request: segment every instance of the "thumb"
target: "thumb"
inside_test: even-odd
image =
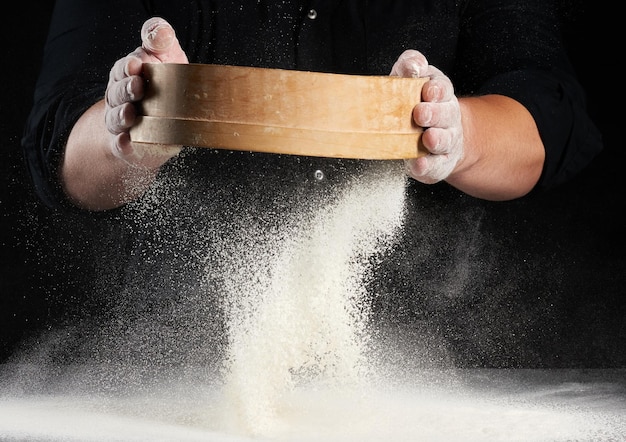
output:
[[[141,32],[142,46],[147,53],[157,58],[162,62],[187,62],[187,58],[179,43],[174,30],[170,24],[162,18],[158,17],[154,17],[145,21],[142,27]]]
[[[408,49],[404,51],[398,58],[394,64],[390,73],[391,76],[410,77],[419,77],[423,76],[428,67],[428,62],[425,56],[420,51]]]

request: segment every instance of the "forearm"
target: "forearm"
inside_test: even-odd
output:
[[[499,95],[485,95],[487,96],[459,98],[459,104],[461,109],[465,150],[464,157],[446,180],[449,184],[474,197],[496,201],[510,200],[524,196],[533,189],[541,174],[545,155],[543,144],[534,121],[527,109],[511,98]]]
[[[78,121],[72,130],[69,136],[60,170],[60,177],[63,188],[69,199],[80,208],[97,211],[115,208],[135,199],[147,189],[153,180],[156,172],[147,168],[132,166],[128,163],[114,156],[110,147],[111,134],[107,131],[104,120],[104,103],[102,100],[90,108]]]

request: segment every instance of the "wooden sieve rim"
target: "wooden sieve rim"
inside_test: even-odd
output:
[[[412,109],[420,100],[422,86],[428,79],[387,76],[366,76],[224,65],[157,63],[146,63],[143,67],[146,89],[140,108],[141,115],[130,133],[133,143],[191,146],[311,156],[370,159],[393,159],[414,158],[425,153],[418,147],[422,131],[412,120]]]

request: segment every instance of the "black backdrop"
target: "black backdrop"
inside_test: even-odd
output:
[[[580,177],[550,194],[528,201],[486,205],[486,226],[503,250],[501,258],[504,269],[510,256],[524,254],[534,258],[512,289],[522,295],[505,299],[487,300],[481,297],[482,306],[506,322],[521,312],[543,307],[551,312],[540,317],[544,324],[531,321],[532,327],[516,324],[513,331],[523,334],[512,348],[502,350],[507,357],[484,351],[470,336],[478,337],[476,330],[494,322],[479,318],[480,312],[468,304],[459,303],[429,312],[448,331],[447,338],[464,352],[464,360],[472,365],[491,366],[626,367],[626,253],[624,236],[625,180],[623,171],[624,141],[618,134],[622,123],[623,87],[616,60],[621,54],[616,24],[607,9],[586,0],[570,0],[562,5],[571,55],[589,95],[589,108],[604,137],[606,149]],[[5,360],[17,343],[29,333],[47,325],[52,300],[60,292],[71,302],[73,291],[80,291],[80,276],[89,270],[89,263],[72,254],[71,242],[88,240],[90,228],[83,226],[78,239],[61,226],[72,223],[66,215],[50,212],[36,200],[25,172],[20,146],[23,124],[29,109],[52,2],[43,0],[20,2],[0,27],[3,58],[0,85],[0,161],[2,184],[0,199],[0,360]],[[539,306],[533,290],[542,287],[544,298]],[[473,321],[474,333],[464,334],[467,321]],[[542,267],[541,271],[528,270],[533,266]]]

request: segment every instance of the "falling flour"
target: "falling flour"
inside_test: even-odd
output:
[[[252,241],[240,240],[237,252],[229,251],[231,273],[226,295],[229,341],[226,360],[224,393],[225,413],[230,413],[233,426],[252,434],[268,435],[281,430],[281,420],[288,414],[289,400],[294,391],[314,385],[332,389],[336,395],[348,394],[358,397],[370,374],[367,356],[369,338],[367,326],[370,309],[365,283],[371,273],[376,271],[375,258],[390,245],[401,228],[404,216],[406,177],[401,168],[392,168],[385,173],[365,175],[353,181],[332,201],[315,207],[313,214],[269,235],[261,233],[250,236]]]

